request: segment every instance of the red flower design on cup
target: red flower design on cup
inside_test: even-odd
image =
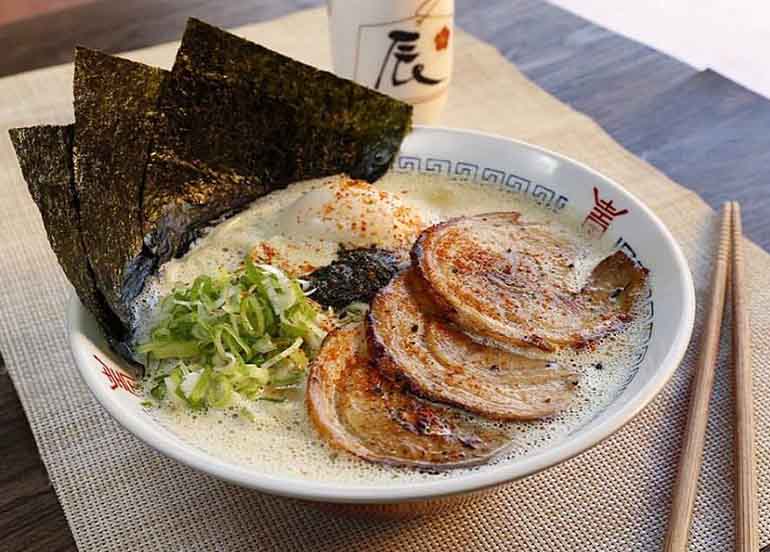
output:
[[[449,41],[450,31],[446,25],[439,31],[434,38],[435,47],[437,51],[443,50],[447,48]]]

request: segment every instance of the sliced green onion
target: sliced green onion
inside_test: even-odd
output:
[[[157,401],[174,399],[191,408],[226,408],[232,406],[248,410],[248,400],[282,400],[286,388],[300,384],[304,378],[309,359],[316,353],[326,333],[321,327],[323,314],[305,295],[306,283],[289,277],[278,268],[268,265],[256,265],[247,258],[243,268],[233,273],[222,272],[214,276],[200,276],[189,286],[176,289],[161,301],[158,323],[152,329],[148,339],[137,345],[136,352],[145,355],[146,385],[150,395]]]
[[[160,381],[158,384],[153,387],[151,391],[151,395],[157,400],[164,400],[166,393],[166,386],[164,381]]]
[[[210,367],[206,367],[200,374],[194,387],[187,397],[193,407],[198,407],[203,406],[204,400],[207,394],[211,380],[212,370]]]
[[[151,353],[157,359],[184,358],[196,357],[200,353],[198,343],[193,341],[177,341],[165,342],[155,341],[143,345],[138,348],[138,352],[143,353]]]
[[[290,346],[261,365],[260,368],[267,369],[271,367],[290,355],[296,351],[299,350],[302,345],[303,341],[301,337],[297,337],[294,341]]]

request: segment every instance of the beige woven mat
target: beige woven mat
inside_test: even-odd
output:
[[[686,404],[685,397],[698,345],[691,346],[682,367],[651,406],[617,434],[585,454],[552,469],[514,484],[472,505],[442,515],[405,522],[353,520],[327,514],[219,482],[160,456],[122,429],[97,404],[78,377],[66,343],[63,313],[70,290],[46,242],[41,221],[20,177],[5,129],[10,126],[71,120],[71,65],[0,79],[0,345],[59,498],[80,550],[396,550],[400,552],[436,550],[657,550],[662,543]],[[492,48],[458,31],[455,79],[443,124],[490,131],[530,141],[583,161],[622,183],[661,216],[684,249],[695,278],[700,305],[707,283],[717,219],[702,201],[620,147],[595,124],[529,82]],[[730,550],[733,537],[731,388],[725,340],[713,398],[705,460],[692,535],[692,550]],[[762,542],[770,540],[770,308],[770,256],[748,243],[754,349]],[[319,9],[238,30],[241,34],[313,64],[327,66],[329,57],[325,13]],[[133,58],[168,68],[173,60],[176,43],[136,52]]]

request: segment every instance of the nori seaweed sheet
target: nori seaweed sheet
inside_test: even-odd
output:
[[[393,252],[373,247],[345,250],[340,252],[337,260],[312,272],[308,277],[311,287],[315,290],[311,296],[313,300],[324,306],[330,306],[336,310],[340,310],[353,302],[358,301],[369,303],[374,297],[378,290],[387,285],[400,269],[399,260]]]
[[[164,75],[162,70],[83,48],[76,48],[74,86],[75,135],[75,183],[79,198],[83,239],[98,286],[110,306],[127,328],[132,326],[131,301],[141,289],[146,278],[156,267],[156,259],[143,253],[142,198],[144,175],[152,134],[152,120]]]
[[[300,62],[191,17],[188,21],[172,72],[174,82],[195,76],[244,85],[258,100],[276,101],[286,107],[278,113],[268,112],[256,140],[248,144],[275,154],[278,148],[286,157],[295,159],[296,174],[292,175],[295,180],[344,172],[354,177],[374,181],[386,171],[411,125],[412,106],[343,78]],[[298,123],[297,134],[288,135],[280,129],[287,114]],[[222,111],[230,106],[219,103],[217,107]]]
[[[74,184],[74,174],[72,162],[73,136],[73,125],[59,126],[44,125],[33,127],[9,129],[9,134],[16,153],[22,173],[30,193],[40,212],[52,249],[56,255],[65,274],[75,289],[81,301],[95,316],[116,349],[125,355],[126,351],[122,341],[126,336],[121,322],[109,307],[96,286],[94,275],[88,262],[80,230],[80,219],[78,199]]]
[[[411,106],[344,79],[303,64],[191,18],[188,23],[171,75],[161,91],[157,133],[146,175],[144,199],[144,229],[151,249],[162,261],[183,252],[194,235],[194,229],[224,213],[236,211],[245,204],[270,191],[299,180],[343,173],[373,181],[386,171],[410,126]]]

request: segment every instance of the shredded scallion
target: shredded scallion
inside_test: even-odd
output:
[[[215,276],[199,276],[191,285],[176,289],[161,302],[159,320],[150,332],[149,338],[138,345],[137,352],[145,357],[149,395],[157,401],[176,400],[193,409],[236,407],[242,412],[250,412],[248,401],[266,400],[279,401],[283,399],[281,391],[299,384],[304,378],[309,360],[317,351],[326,334],[323,328],[323,315],[315,304],[306,297],[306,282],[291,278],[279,269],[269,265],[258,265],[246,258],[243,268],[233,273],[221,273]]]

